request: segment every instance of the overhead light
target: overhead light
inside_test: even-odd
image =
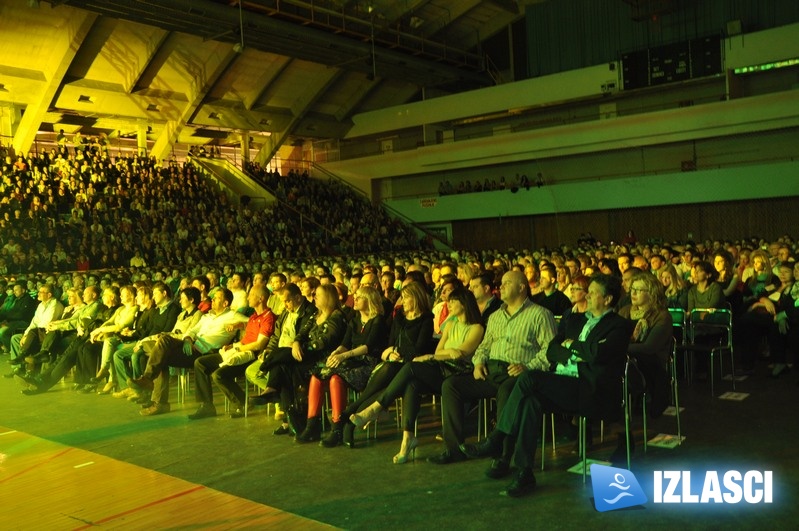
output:
[[[0,83],[0,92],[9,92],[8,88],[2,83]]]
[[[91,97],[86,95],[80,95],[78,99],[78,102],[83,103],[94,103]]]
[[[160,110],[156,104],[148,104],[147,111],[154,112],[160,112]]]
[[[215,112],[211,112],[208,117],[208,118],[213,119],[219,119],[220,117],[220,115],[219,114]]]
[[[421,18],[416,16],[411,16],[409,24],[412,29],[417,29],[424,24],[425,20]]]

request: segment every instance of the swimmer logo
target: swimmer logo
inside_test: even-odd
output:
[[[629,470],[595,464],[590,467],[591,474],[595,509],[600,512],[620,509],[645,504],[648,500],[633,473]]]

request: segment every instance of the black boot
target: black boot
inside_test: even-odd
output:
[[[343,442],[347,447],[351,448],[355,448],[354,433],[355,425],[347,421],[344,421],[344,424],[342,438]]]
[[[295,438],[296,442],[304,443],[318,441],[321,435],[321,417],[315,417],[307,419],[306,426],[302,433],[298,434]]]
[[[343,439],[343,431],[344,421],[340,421],[333,423],[330,433],[319,444],[324,447],[331,448],[335,447],[341,444]]]

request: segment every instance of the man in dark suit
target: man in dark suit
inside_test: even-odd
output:
[[[548,346],[547,357],[553,363],[557,363],[557,372],[528,371],[520,375],[501,413],[496,430],[483,441],[475,445],[462,445],[461,449],[468,457],[480,457],[499,454],[506,436],[515,440],[513,459],[517,469],[515,477],[504,493],[514,498],[530,493],[535,487],[536,481],[532,470],[542,413],[546,411],[559,411],[608,420],[616,420],[621,412],[622,394],[622,381],[628,345],[632,330],[630,322],[612,311],[621,293],[621,285],[618,278],[607,275],[595,275],[588,288],[588,307],[585,314],[572,313],[562,321],[558,333]]]

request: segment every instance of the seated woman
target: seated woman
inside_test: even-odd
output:
[[[295,338],[295,343],[299,342],[299,346],[301,354],[301,362],[292,375],[292,381],[302,380],[307,381],[310,376],[311,369],[318,363],[326,359],[335,346],[340,344],[346,329],[346,325],[343,314],[339,308],[337,289],[331,284],[317,286],[314,295],[314,300],[317,310],[314,322],[307,334],[299,335]],[[310,403],[309,405],[309,416],[304,430],[296,435],[296,441],[301,442],[310,442],[319,439],[321,434],[321,414],[317,405],[314,417],[310,416]],[[269,370],[285,370],[285,366],[277,366]],[[288,429],[288,422],[284,421],[283,426]]]
[[[713,264],[718,274],[716,280],[720,285],[726,301],[730,303],[734,312],[740,307],[740,293],[737,288],[740,281],[737,271],[734,268],[732,255],[726,250],[720,249],[715,252]]]
[[[751,263],[751,256],[752,250],[744,247],[739,253],[737,266],[736,267],[736,271],[740,279],[741,283],[746,283],[753,274],[753,269]],[[743,288],[743,284],[739,284],[739,289]]]
[[[314,303],[314,295],[316,290],[320,285],[320,281],[316,277],[310,276],[301,280],[299,284],[300,289],[302,294],[309,302]]]
[[[666,300],[663,285],[650,273],[642,272],[633,276],[631,286],[631,304],[620,309],[618,314],[632,321],[635,326],[628,349],[629,356],[636,360],[637,365],[647,382],[647,391],[652,398],[648,413],[655,418],[659,417],[668,405],[669,387],[668,359],[671,353],[672,335],[672,320],[666,306]]]
[[[393,459],[394,464],[403,464],[407,462],[408,456],[417,446],[417,441],[414,436],[416,419],[420,408],[420,397],[424,394],[440,394],[443,381],[450,375],[468,372],[472,370],[470,359],[483,338],[484,330],[479,310],[473,293],[464,288],[459,288],[450,293],[447,303],[450,317],[434,354],[418,356],[410,363],[405,364],[386,389],[375,402],[358,414],[351,415],[350,419],[356,426],[361,427],[374,419],[396,399],[403,395],[403,438],[400,451]]]
[[[573,280],[570,289],[570,300],[573,304],[570,310],[567,310],[562,317],[564,317],[572,313],[584,313],[587,309],[587,300],[586,295],[590,279],[584,275],[580,275]]]
[[[556,282],[557,289],[563,293],[568,297],[570,297],[572,284],[573,282],[571,274],[567,266],[562,265],[556,267]]]
[[[669,264],[664,267],[660,273],[660,281],[665,289],[666,304],[668,308],[680,308],[686,311],[688,302],[688,291],[685,287],[684,281],[677,272],[673,265]]]
[[[717,272],[709,262],[701,261],[696,263],[692,269],[691,277],[694,283],[688,291],[688,296],[687,311],[690,312],[697,308],[719,308],[724,301],[721,287],[718,283],[714,282]]]
[[[388,345],[381,355],[383,362],[373,371],[365,388],[357,400],[351,403],[342,414],[342,418],[351,420],[344,427],[343,439],[345,444],[352,447],[354,442],[353,435],[354,426],[350,417],[358,411],[366,404],[372,404],[387,387],[404,366],[417,357],[433,351],[433,315],[430,309],[430,300],[423,286],[417,282],[411,282],[401,289],[402,310],[397,312],[392,322]]]
[[[99,380],[104,370],[106,375],[110,366],[112,353],[109,349],[107,359],[102,359],[100,365],[100,372],[96,373],[95,369],[98,365],[98,359],[103,351],[103,345],[106,340],[117,337],[121,331],[132,326],[139,309],[136,303],[136,288],[131,285],[120,287],[120,296],[121,304],[110,318],[90,333],[89,339],[80,350],[77,357],[76,372],[80,374],[82,379],[91,382],[79,391],[83,393],[91,393],[95,391]]]
[[[346,422],[341,413],[347,403],[347,386],[360,392],[364,389],[372,371],[379,361],[388,339],[388,329],[382,316],[383,308],[380,291],[370,286],[362,286],[357,290],[354,302],[355,315],[348,323],[347,330],[340,346],[333,351],[324,364],[319,364],[313,371],[309,387],[309,419],[319,415],[322,400],[324,379],[329,381],[333,425],[329,434],[321,443],[324,447],[334,447],[342,443],[342,431]]]
[[[602,258],[598,260],[598,268],[599,272],[603,274],[615,276],[621,278],[621,272],[618,265],[617,261],[609,258]]]
[[[111,362],[113,362],[114,353],[126,342],[130,342],[135,332],[141,328],[144,323],[150,319],[148,312],[153,306],[152,290],[149,286],[144,285],[137,287],[135,300],[138,310],[131,325],[120,330],[118,334],[111,335],[103,341],[101,361],[101,366],[96,376],[89,381],[94,384],[98,384],[107,377],[107,383],[97,394],[108,394],[115,390],[119,378],[119,374],[110,374]],[[108,364],[103,363],[107,358]]]

